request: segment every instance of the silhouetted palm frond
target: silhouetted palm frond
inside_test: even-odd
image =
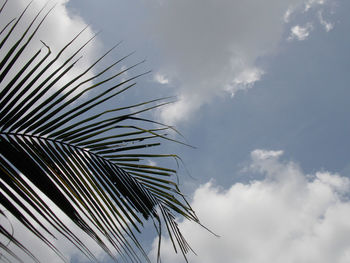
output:
[[[135,85],[135,79],[143,74],[120,81],[116,79],[132,67],[102,78],[112,67],[122,62],[127,56],[91,76],[87,75],[110,51],[99,58],[83,72],[65,83],[61,83],[75,65],[77,61],[76,57],[90,40],[84,43],[63,62],[59,64],[61,57],[84,30],[62,48],[56,56],[52,54],[49,46],[44,43],[41,49],[35,51],[27,49],[49,12],[43,8],[25,29],[21,23],[22,16],[26,11],[28,6],[19,17],[8,22],[0,30],[0,182],[1,217],[6,218],[6,213],[10,214],[65,261],[64,255],[49,241],[56,231],[73,244],[90,259],[96,260],[95,256],[67,225],[65,220],[55,212],[45,200],[49,199],[77,226],[88,235],[116,261],[118,256],[128,262],[143,262],[148,259],[135,234],[140,228],[145,220],[153,220],[157,231],[161,236],[161,227],[164,223],[176,251],[177,247],[184,255],[191,249],[177,227],[175,216],[180,216],[199,223],[195,214],[179,190],[175,178],[176,170],[147,164],[143,159],[162,158],[179,158],[175,155],[151,153],[148,148],[159,146],[161,140],[172,140],[164,133],[170,128],[139,115],[167,103],[160,99],[99,111],[100,106],[126,91]],[[13,233],[1,225],[0,233],[10,244],[0,242],[1,259],[20,260],[14,251],[14,247],[23,251],[36,262],[35,252],[29,247],[25,247]],[[9,44],[9,38],[21,31],[17,40]],[[0,9],[0,16],[6,9],[6,1]],[[25,54],[29,58],[26,62],[20,62]]]

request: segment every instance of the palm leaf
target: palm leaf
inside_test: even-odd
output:
[[[135,234],[140,231],[145,220],[153,220],[160,242],[161,228],[163,223],[173,243],[175,251],[179,250],[185,256],[191,249],[178,228],[175,218],[179,216],[199,223],[198,219],[178,188],[176,181],[176,170],[165,167],[147,164],[147,160],[154,158],[173,158],[181,161],[177,155],[152,153],[152,148],[161,145],[161,141],[171,141],[186,144],[169,137],[166,131],[175,129],[139,115],[169,103],[169,98],[152,100],[110,109],[100,108],[108,101],[115,102],[115,98],[136,85],[135,80],[146,73],[136,75],[125,80],[117,80],[123,73],[137,67],[140,63],[108,76],[108,72],[130,56],[130,54],[107,66],[92,77],[86,77],[117,45],[108,51],[78,75],[65,83],[61,83],[63,79],[75,66],[83,49],[93,38],[84,43],[71,54],[67,59],[57,66],[58,61],[75,40],[76,42],[85,29],[80,32],[52,58],[51,49],[43,42],[42,49],[32,52],[28,47],[52,8],[45,12],[45,5],[38,13],[13,44],[9,44],[8,39],[20,30],[22,18],[29,6],[29,4],[18,18],[11,20],[2,27],[0,34],[0,96],[0,180],[1,216],[6,217],[3,211],[7,211],[60,257],[65,259],[58,249],[50,242],[50,238],[55,237],[59,233],[73,244],[91,260],[96,260],[93,254],[83,242],[45,200],[47,198],[69,218],[80,230],[84,232],[115,260],[120,258],[127,262],[140,262],[149,261]],[[0,233],[10,244],[0,243],[0,249],[3,260],[20,260],[12,246],[16,247],[26,253],[33,261],[38,261],[31,249],[26,247],[6,229],[0,225]],[[18,63],[25,53],[30,58],[24,63]],[[6,7],[6,0],[0,10],[0,16]],[[85,96],[88,91],[94,91],[92,96]]]

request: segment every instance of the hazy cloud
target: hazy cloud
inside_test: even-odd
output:
[[[252,181],[248,183],[236,183],[226,190],[216,186],[211,182],[201,186],[195,192],[192,205],[202,222],[221,237],[216,238],[201,228],[187,222],[180,223],[181,228],[198,256],[190,255],[190,262],[210,263],[215,262],[240,263],[257,262],[261,263],[278,262],[292,263],[296,262],[301,263],[317,262],[324,263],[332,262],[339,263],[350,262],[350,223],[348,219],[350,215],[350,203],[348,198],[350,193],[350,180],[337,174],[321,171],[307,176],[296,163],[278,160],[283,151],[276,151],[254,150],[251,155],[252,159],[247,171],[264,175],[265,179]],[[163,238],[163,262],[183,262],[180,255],[176,256],[172,250],[172,246],[168,238]],[[152,253],[155,253],[156,241]]]

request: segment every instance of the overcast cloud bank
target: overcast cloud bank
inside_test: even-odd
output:
[[[247,183],[236,183],[226,190],[216,186],[211,181],[201,186],[195,192],[192,205],[202,222],[221,237],[217,238],[199,227],[188,222],[180,223],[182,230],[198,256],[189,255],[190,262],[211,263],[216,262],[239,263],[265,262],[304,263],[314,262],[325,263],[344,263],[350,261],[350,223],[348,219],[350,215],[350,180],[346,177],[324,171],[317,172],[311,175],[304,174],[296,163],[278,160],[283,151],[274,151],[256,150],[251,153],[251,164],[246,170],[266,176],[263,180],[258,180]],[[162,260],[167,263],[184,262],[179,255],[175,257],[170,240],[164,237],[162,245]],[[152,254],[156,253],[156,240]]]
[[[155,40],[164,52],[168,62],[162,68],[155,80],[161,83],[159,76],[163,74],[180,83],[180,88],[176,91],[181,101],[162,110],[159,114],[161,119],[167,123],[174,123],[188,119],[205,103],[210,103],[216,96],[226,96],[227,92],[233,96],[237,91],[251,88],[255,82],[260,80],[265,71],[259,64],[259,59],[272,54],[276,52],[284,37],[290,32],[289,40],[306,40],[315,24],[321,25],[327,32],[333,28],[333,24],[324,19],[324,14],[328,12],[335,0],[322,1],[318,0],[259,1],[203,0],[196,0],[188,1],[184,0],[172,1],[162,0],[164,1],[155,1],[156,5],[151,16],[151,26]],[[302,26],[295,21],[298,16],[305,17],[312,12],[316,14],[310,16],[313,20]]]

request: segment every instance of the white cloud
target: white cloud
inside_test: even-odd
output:
[[[325,20],[323,17],[323,15],[322,11],[319,11],[318,14],[319,21],[322,26],[323,26],[326,31],[327,32],[331,31],[334,27],[334,24]]]
[[[288,40],[292,40],[296,39],[300,41],[306,40],[309,35],[310,35],[310,31],[313,29],[313,25],[311,23],[307,23],[305,26],[301,26],[297,25],[291,28],[291,32],[289,38],[288,36]]]
[[[305,10],[305,12],[312,8],[313,7],[319,5],[323,5],[325,4],[325,0],[308,0],[307,2],[306,0],[305,7],[304,12]]]
[[[170,83],[168,82],[170,82],[168,78],[165,77],[167,76],[160,74],[162,73],[156,73],[154,76],[154,81],[155,81],[163,85],[168,84]]]
[[[191,116],[192,113],[198,110],[199,105],[201,105],[201,101],[197,102],[198,98],[200,100],[202,99],[200,98],[194,94],[189,94],[186,93],[179,95],[178,101],[177,101],[173,103],[169,106],[168,107],[164,107],[156,112],[160,115],[158,117],[162,120],[164,120],[166,124],[172,124],[176,123],[180,121],[184,121],[188,120]]]
[[[252,87],[255,82],[259,80],[264,73],[261,69],[257,68],[247,68],[241,72],[234,78],[233,83],[230,84],[232,85],[227,85],[225,90],[229,91],[233,97],[238,90],[245,89]]]
[[[290,18],[293,12],[294,11],[292,7],[289,7],[285,13],[283,17],[284,17],[284,22],[287,23],[290,21]]]
[[[350,202],[348,198],[350,191],[350,180],[346,177],[324,171],[309,175],[304,174],[296,163],[278,160],[283,151],[272,151],[256,150],[252,152],[252,161],[248,171],[264,174],[266,179],[253,181],[248,183],[236,183],[226,190],[214,185],[210,182],[199,187],[196,191],[192,202],[192,206],[203,223],[221,237],[215,237],[201,228],[188,222],[181,222],[180,227],[198,256],[190,255],[188,260],[193,263],[211,263],[215,262],[240,263],[249,263],[253,262],[266,263],[270,262],[299,263],[307,263],[311,262],[326,263],[330,262],[339,263],[349,262],[350,258]],[[169,263],[176,262],[184,262],[179,255],[174,255],[171,244],[168,238],[163,238],[162,260]],[[154,242],[153,256],[156,250],[156,242]]]
[[[235,91],[252,87],[262,76],[265,70],[257,65],[257,59],[275,52],[282,39],[284,31],[289,29],[286,24],[291,18],[292,13],[303,13],[305,5],[326,8],[325,3],[320,1],[298,0],[279,1],[275,0],[264,1],[198,0],[188,1],[184,0],[172,1],[168,0],[158,1],[154,0],[154,8],[151,14],[149,27],[156,43],[164,53],[167,60],[166,64],[162,66],[162,72],[181,85],[176,92],[179,97],[190,96],[186,102],[197,105],[186,106],[192,110],[177,111],[177,121],[184,119],[189,119],[191,115],[205,103],[211,102],[214,98],[228,92],[234,95]],[[299,26],[294,29],[296,35],[301,39],[305,39],[312,28],[308,27],[304,29]],[[168,119],[166,114],[162,114],[164,123],[175,119],[172,114]],[[173,113],[180,107],[180,103],[169,106]]]
[[[258,149],[253,151],[252,150],[251,156],[253,160],[253,161],[257,162],[257,161],[261,160],[265,161],[267,159],[274,159],[281,156],[283,153],[283,151],[270,151]]]
[[[59,263],[63,262],[52,249],[45,245],[26,228],[13,216],[5,211],[6,217],[0,216],[0,224],[11,233],[13,229],[13,236],[18,240],[41,262],[47,262],[49,258],[51,263]],[[68,228],[78,237],[97,259],[102,260],[107,257],[106,253],[98,246],[94,240],[84,233],[60,210],[34,186],[33,187],[40,196],[55,214],[60,218],[67,228]],[[49,229],[49,231],[54,234],[55,238],[51,236],[47,235],[45,231],[42,232],[47,239],[56,247],[69,262],[74,258],[80,262],[85,262],[89,259],[83,255],[79,250],[62,235],[57,231],[47,224],[44,225]],[[8,245],[8,248],[14,251],[17,256],[26,262],[31,262],[29,256],[2,236],[1,237],[1,241]],[[36,228],[40,230],[40,226],[34,221],[29,219]],[[45,221],[40,215],[32,211],[39,220]]]
[[[148,165],[153,166],[157,166],[157,163],[153,160],[147,160],[148,164]]]
[[[66,7],[68,0],[61,0],[53,2],[42,0],[34,0],[31,4],[9,40],[3,48],[9,49],[18,38],[40,9],[46,4],[47,5],[39,17],[39,21],[47,11],[56,4],[54,8],[48,16],[34,37],[30,44],[22,54],[22,60],[15,66],[21,67],[25,61],[33,55],[37,50],[42,49],[41,56],[43,57],[47,50],[44,47],[41,41],[45,42],[50,48],[52,52],[48,60],[53,59],[63,47],[77,35],[87,25],[81,18],[70,13]],[[69,72],[61,79],[59,83],[65,83],[79,74],[96,60],[99,52],[100,45],[99,40],[95,39],[83,48],[83,49],[71,62],[83,56]],[[18,17],[24,8],[28,5],[30,1],[16,0],[10,0],[6,5],[0,21],[1,25],[5,25],[10,19]],[[72,43],[54,65],[55,68],[62,63],[95,34],[90,28],[87,28],[76,41]],[[84,79],[92,76],[91,71],[84,76]],[[13,71],[12,74],[18,73]],[[34,26],[38,24],[37,22]]]
[[[30,44],[22,55],[27,59],[43,46],[40,40],[44,41],[52,50],[51,59],[66,45],[68,41],[72,40],[78,32],[84,28],[86,24],[80,17],[71,15],[65,6],[68,0],[49,1],[43,0],[34,0],[31,4],[22,20],[18,25],[18,28],[3,49],[8,49],[21,34],[23,29],[27,26],[40,9],[48,2],[48,4],[43,13],[46,13],[56,2],[57,4],[45,21],[34,38],[31,45]],[[52,262],[61,262],[53,252],[45,246],[20,224],[14,218],[9,215],[10,220],[14,228],[14,235],[38,257],[42,262],[46,262],[48,259]],[[63,81],[70,80],[89,66],[97,57],[99,46],[97,39],[84,48],[82,52],[84,56],[82,60],[76,64],[75,68],[69,72],[67,76],[63,78]],[[18,16],[30,1],[16,0],[12,0],[7,3],[1,15],[0,24],[4,25],[10,20]],[[77,253],[77,249],[62,237],[57,240],[51,240],[53,244],[62,250],[64,255],[69,259]],[[58,60],[60,64],[87,40],[93,36],[94,32],[88,28],[77,41],[70,46],[67,51],[67,55]],[[93,240],[89,240],[86,235],[78,232],[77,234],[81,239],[87,242],[87,244],[96,256],[101,258],[105,256]],[[7,220],[2,217],[0,224],[10,228]],[[68,219],[64,222],[69,226],[76,230],[78,229]],[[85,78],[91,77],[90,72]],[[55,212],[59,214],[60,212],[54,208]],[[19,63],[18,68],[24,65]],[[44,48],[42,53],[47,53]],[[8,245],[13,248],[12,244]]]

